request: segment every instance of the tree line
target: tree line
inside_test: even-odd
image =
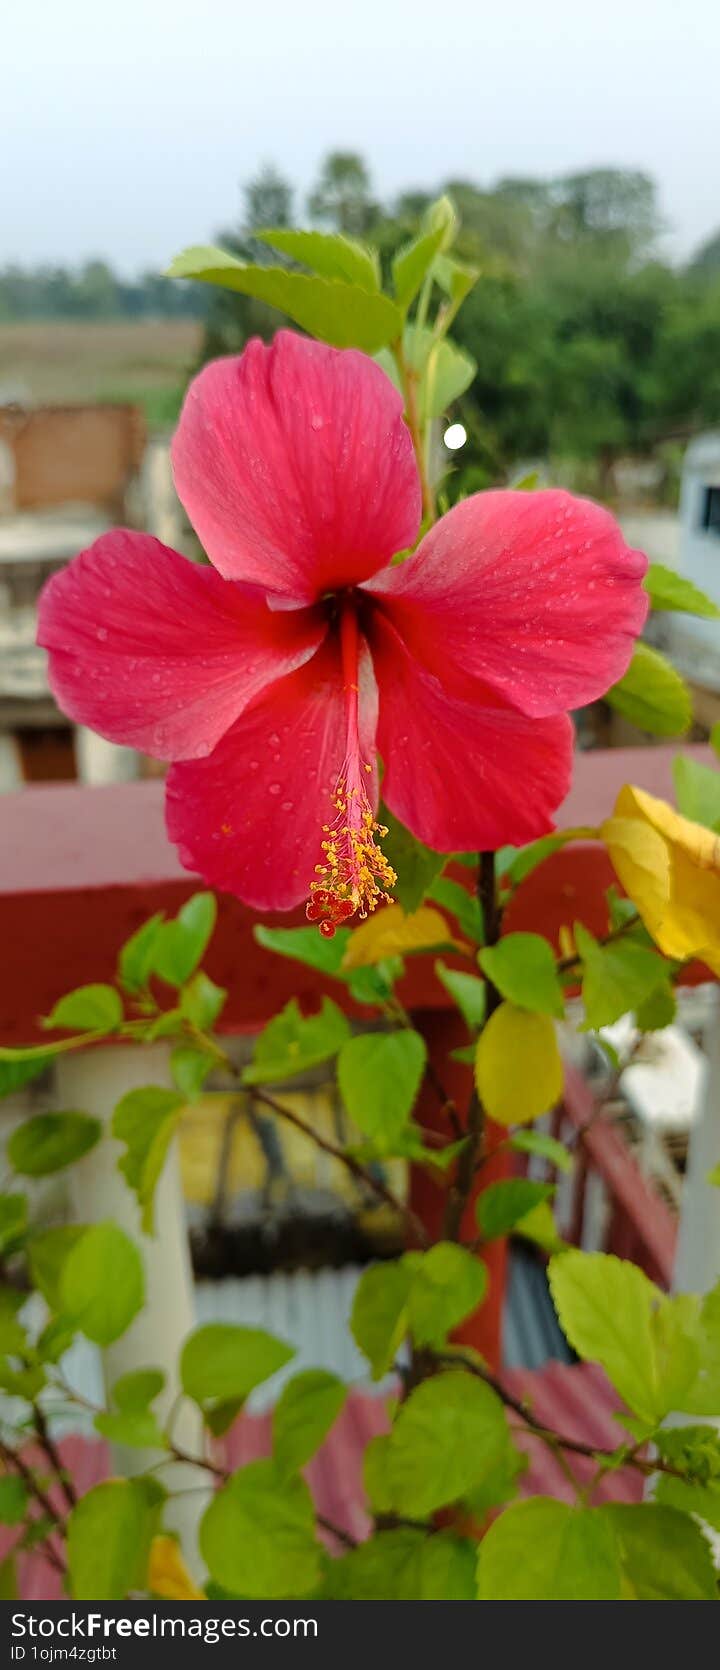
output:
[[[153,272],[147,272],[132,280],[121,279],[105,260],[93,259],[73,268],[52,264],[28,267],[13,263],[0,268],[0,322],[96,320],[191,317],[202,317],[206,309],[206,297],[197,294],[194,287],[182,285]]]
[[[463,307],[453,328],[454,338],[476,359],[479,374],[457,410],[469,434],[451,491],[474,491],[506,475],[519,460],[549,458],[557,480],[559,460],[574,461],[573,486],[610,493],[612,465],[620,455],[656,456],[660,489],[674,495],[679,457],[691,433],[720,421],[720,232],[683,267],[673,266],[658,253],[662,231],[655,184],[646,174],[633,170],[597,169],[549,178],[504,178],[488,190],[462,177],[441,181],[431,189],[406,190],[389,205],[378,200],[362,157],[339,151],[328,155],[306,204],[297,212],[292,186],[270,165],[245,187],[242,226],[222,233],[219,242],[250,260],[274,259],[252,233],[261,227],[312,223],[356,237],[372,237],[388,270],[396,251],[416,232],[419,217],[440,190],[450,193],[462,221],[457,254],[481,269],[482,278]],[[239,350],[252,333],[267,337],[277,328],[277,313],[249,297],[212,291],[205,327],[204,358]]]
[[[570,485],[606,491],[614,460],[623,455],[655,455],[671,484],[676,460],[691,433],[720,422],[720,231],[684,266],[673,266],[659,254],[662,229],[654,181],[641,171],[599,168],[548,178],[502,178],[488,188],[461,177],[402,192],[389,202],[377,196],[364,159],[355,153],[335,151],[326,157],[306,202],[299,202],[290,182],[269,164],[245,186],[240,223],[218,234],[219,243],[252,261],[282,260],[253,236],[262,227],[311,224],[358,238],[372,238],[388,271],[396,251],[414,234],[425,207],[443,190],[451,194],[462,222],[457,254],[480,269],[482,277],[458,317],[453,334],[478,363],[478,375],[456,411],[469,431],[455,483],[470,491],[506,475],[520,459],[573,460],[576,474]],[[252,298],[146,274],[131,283],[118,278],[104,261],[91,261],[75,273],[62,268],[0,270],[0,319],[195,316],[205,318],[201,359],[239,350],[253,333],[268,338],[278,327],[278,313]]]

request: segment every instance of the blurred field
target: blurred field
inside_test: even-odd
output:
[[[131,401],[142,406],[151,429],[174,423],[184,389],[198,357],[203,326],[196,320],[144,320],[133,321],[33,322],[0,325],[0,404],[14,401],[23,404]]]

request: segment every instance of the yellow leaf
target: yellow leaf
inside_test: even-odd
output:
[[[373,914],[353,932],[342,962],[343,971],[371,965],[389,957],[436,949],[453,944],[464,950],[453,938],[445,920],[439,911],[431,907],[422,907],[407,916],[401,906],[395,903]]]
[[[153,1595],[159,1598],[173,1600],[193,1600],[206,1598],[203,1592],[195,1586],[183,1559],[178,1543],[174,1537],[160,1534],[154,1537],[151,1544],[149,1557],[147,1583],[148,1588]]]
[[[530,1122],[547,1112],[559,1100],[563,1085],[563,1070],[554,1024],[549,1016],[527,1011],[504,1001],[490,1018],[479,1039],[475,1061],[475,1077],[478,1094],[488,1116],[503,1126]]]
[[[720,838],[712,831],[681,816],[670,805],[631,785],[620,791],[613,817],[602,826],[601,833],[617,876],[656,943],[666,956],[683,960],[696,956],[720,975]]]

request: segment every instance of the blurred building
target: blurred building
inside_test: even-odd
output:
[[[17,405],[0,406],[0,791],[16,788],[27,782],[77,778],[90,782],[120,781],[140,774],[140,757],[70,724],[57,709],[46,683],[44,652],[35,644],[37,600],[45,580],[107,529],[118,524],[144,527],[170,543],[183,545],[179,506],[173,490],[166,442],[158,438],[148,442],[142,413],[131,404],[25,407]]]

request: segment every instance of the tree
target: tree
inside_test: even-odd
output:
[[[701,245],[694,255],[689,266],[689,272],[697,277],[713,277],[720,273],[720,230]]]
[[[276,227],[291,226],[293,219],[293,189],[272,164],[264,164],[256,177],[248,182],[243,189],[245,204],[244,224],[248,231],[262,227]]]
[[[379,210],[371,196],[371,182],[367,167],[361,156],[352,152],[335,151],[328,154],[324,161],[316,184],[308,198],[308,209],[311,216],[347,234],[360,235],[365,234]]]

